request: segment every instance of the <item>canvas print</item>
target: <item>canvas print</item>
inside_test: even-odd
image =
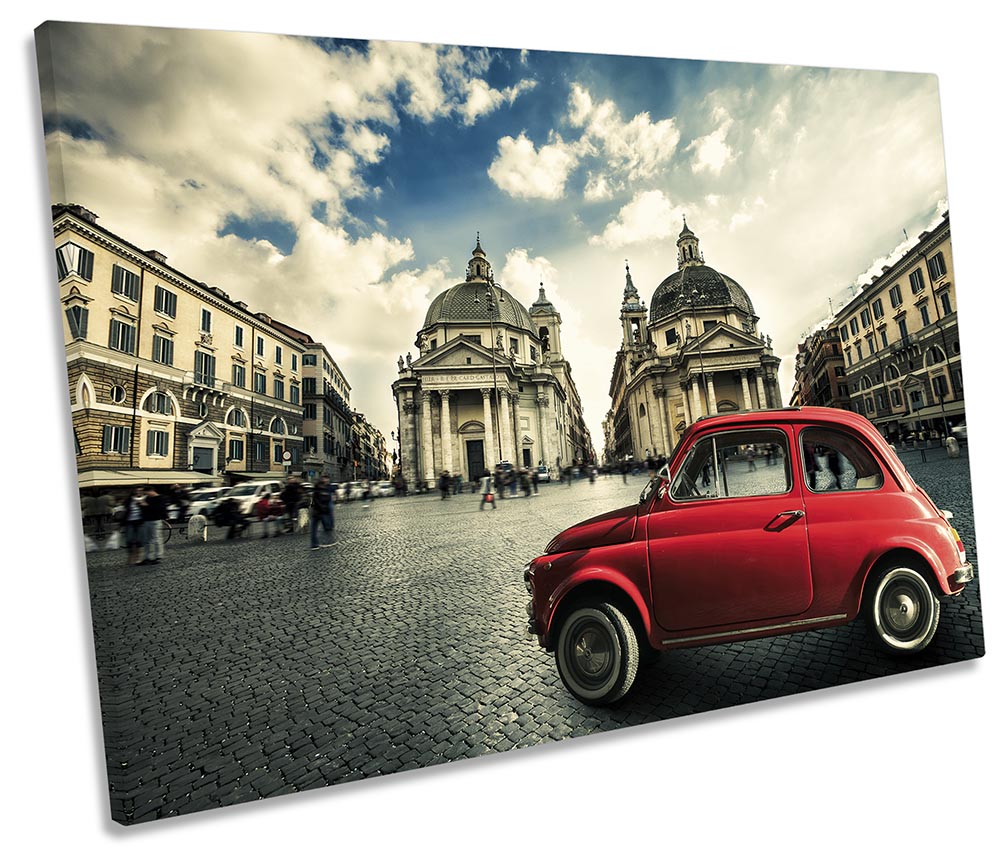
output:
[[[952,249],[937,82],[933,75],[278,35],[48,22],[35,32],[52,201],[54,272],[66,347],[67,382],[77,471],[112,819],[129,825],[975,658],[984,655],[959,326],[963,284]]]

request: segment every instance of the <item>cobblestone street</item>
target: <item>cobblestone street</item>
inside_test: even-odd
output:
[[[640,677],[626,701],[601,711],[579,705],[564,688],[549,655],[527,634],[522,564],[539,553],[554,533],[583,518],[635,501],[644,479],[613,477],[544,486],[536,498],[498,501],[498,509],[479,511],[479,496],[466,494],[443,501],[435,495],[337,506],[334,547],[311,552],[306,534],[226,542],[215,528],[208,544],[171,540],[163,563],[153,567],[124,567],[124,550],[87,555],[113,815],[120,823],[138,822],[632,725],[981,656],[983,647],[978,580],[960,598],[943,604],[940,630],[930,649],[910,659],[892,659],[875,650],[860,620],[845,628],[668,653]],[[926,464],[910,452],[901,457],[939,506],[950,509],[978,572],[967,461],[929,454]]]

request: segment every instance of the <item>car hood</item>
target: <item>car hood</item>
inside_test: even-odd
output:
[[[554,537],[546,547],[546,554],[582,549],[586,549],[628,542],[633,539],[638,513],[638,505],[634,504],[596,516],[574,525]]]

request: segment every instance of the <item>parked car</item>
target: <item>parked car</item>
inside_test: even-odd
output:
[[[345,482],[343,483],[336,483],[332,485],[334,489],[334,499],[335,503],[341,503],[347,501],[349,484]]]
[[[222,487],[210,487],[196,490],[191,493],[191,503],[188,507],[188,517],[199,514],[210,518],[221,500],[228,494],[230,488]]]
[[[274,480],[256,480],[241,483],[231,488],[226,497],[237,500],[240,513],[245,516],[252,514],[257,503],[264,494],[268,493],[275,499],[279,498],[282,488],[281,482]]]
[[[589,519],[555,535],[543,554],[525,566],[530,631],[545,649],[554,652],[558,671],[567,689],[580,701],[597,705],[611,703],[627,695],[640,666],[661,651],[757,638],[843,625],[863,614],[879,647],[893,654],[913,654],[925,648],[936,634],[942,598],[958,595],[975,574],[949,513],[938,509],[869,421],[845,410],[805,407],[717,416],[700,420],[686,430],[668,464],[650,479],[636,504]],[[776,452],[766,460],[747,454],[751,447],[770,444]]]
[[[548,483],[551,482],[551,474],[547,466],[538,466],[537,473],[539,482],[544,482]]]
[[[390,497],[395,495],[395,489],[391,481],[383,480],[378,482],[373,488],[373,494],[377,497]]]
[[[964,421],[957,424],[951,428],[951,433],[955,438],[964,442],[967,440],[967,426],[965,421]]]

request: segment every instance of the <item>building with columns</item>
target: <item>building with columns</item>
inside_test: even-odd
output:
[[[685,223],[678,239],[678,270],[662,281],[653,294],[648,312],[634,283],[628,265],[621,312],[622,344],[616,356],[609,393],[613,401],[606,430],[606,455],[616,461],[671,454],[686,426],[702,416],[725,412],[781,407],[777,376],[780,359],[773,354],[771,339],[758,331],[758,317],[748,294],[735,280],[706,265],[697,237]]]
[[[399,376],[392,388],[398,406],[401,471],[408,484],[430,486],[443,470],[472,481],[504,461],[518,468],[540,465],[559,467],[593,459],[589,433],[583,421],[580,399],[561,345],[561,317],[540,286],[538,299],[527,309],[494,280],[491,266],[478,239],[467,265],[466,279],[434,297],[415,343],[419,356],[398,359]]]

